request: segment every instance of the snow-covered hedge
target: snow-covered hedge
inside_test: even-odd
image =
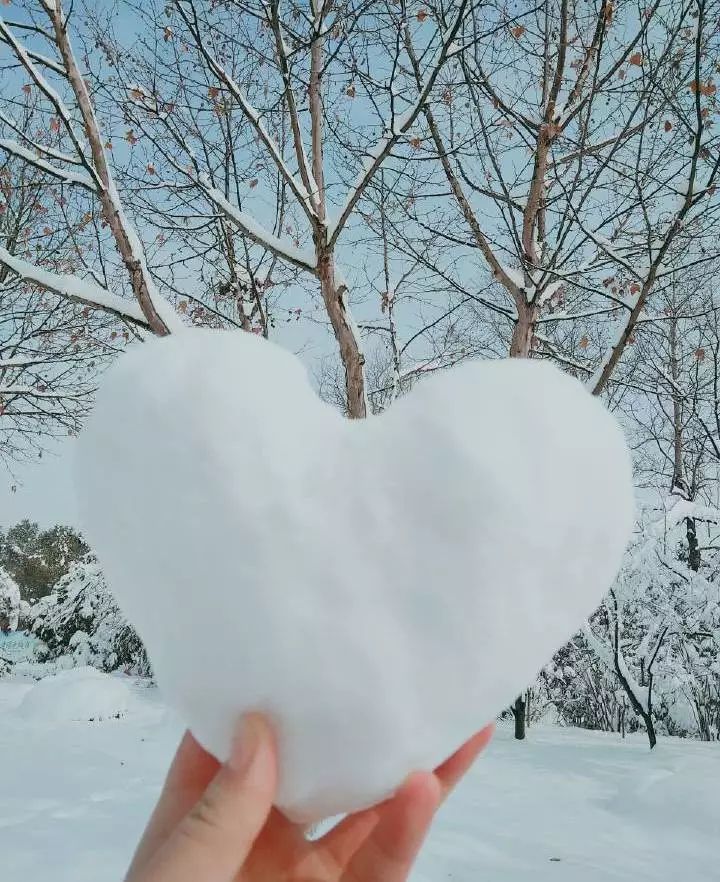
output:
[[[105,671],[120,669],[146,677],[151,672],[144,648],[137,634],[124,618],[107,586],[98,562],[91,554],[72,565],[67,575],[60,579],[49,595],[41,599],[33,608],[32,632],[44,643],[40,658],[46,661],[69,655],[76,665],[91,665]]]
[[[0,631],[7,632],[16,630],[18,626],[18,622],[21,610],[21,600],[19,587],[6,570],[0,567]]]

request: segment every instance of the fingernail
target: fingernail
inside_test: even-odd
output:
[[[227,764],[235,771],[239,773],[247,772],[256,756],[264,735],[265,727],[262,717],[258,714],[248,714],[242,718],[237,728],[233,739],[230,757]]]

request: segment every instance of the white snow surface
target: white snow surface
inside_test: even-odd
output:
[[[40,680],[25,695],[17,711],[24,720],[43,726],[68,722],[88,721],[93,722],[117,717],[126,713],[131,705],[132,697],[130,690],[124,679],[104,673],[90,666],[69,669]]]
[[[160,686],[206,748],[223,759],[238,714],[254,708],[271,716],[277,728],[281,760],[279,807],[295,820],[307,822],[374,803],[392,792],[413,768],[432,768],[515,697],[596,607],[616,573],[634,519],[631,471],[625,440],[613,417],[576,381],[546,363],[518,360],[467,363],[424,380],[381,417],[349,422],[317,398],[298,359],[273,344],[244,333],[189,330],[135,348],[109,371],[77,453],[77,480],[85,535],[96,550],[112,591],[144,641]],[[191,637],[203,625],[212,622],[213,638],[198,645]],[[238,389],[237,377],[253,378]]]
[[[720,771],[719,746],[662,737],[652,753],[643,734],[622,741],[618,735],[563,729],[533,727],[525,743],[513,742],[510,731],[501,727],[484,754],[442,808],[419,857],[410,882],[497,882],[670,882],[716,878],[720,804],[716,794]],[[178,719],[160,704],[156,690],[133,686],[134,707],[125,717],[94,723],[49,722],[43,727],[28,724],[14,711],[31,684],[15,679],[0,679],[0,848],[3,880],[34,882],[117,882],[123,877],[182,731]]]

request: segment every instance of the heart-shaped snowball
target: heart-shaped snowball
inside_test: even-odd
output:
[[[136,347],[109,370],[78,451],[77,481],[85,530],[118,600],[147,646],[158,683],[203,745],[221,759],[228,755],[231,731],[240,713],[251,709],[265,712],[276,726],[280,755],[279,807],[292,819],[305,822],[369,805],[389,795],[412,769],[433,768],[517,695],[595,608],[616,573],[632,523],[633,495],[628,451],[620,429],[608,412],[574,379],[543,362],[518,360],[471,362],[425,379],[381,416],[351,422],[317,398],[298,359],[273,344],[241,332],[190,330]]]

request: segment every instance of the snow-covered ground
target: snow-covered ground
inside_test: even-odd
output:
[[[651,755],[642,736],[623,741],[616,736],[565,729],[535,727],[526,743],[517,743],[503,729],[440,814],[414,874],[414,882],[616,882],[668,882],[717,878],[717,849],[720,836],[720,746],[665,738]],[[118,882],[150,810],[181,731],[178,721],[161,703],[155,690],[123,678],[109,685],[100,678],[94,687],[86,671],[77,688],[68,689],[68,677],[58,690],[44,685],[43,694],[26,697],[33,684],[27,680],[0,678],[0,877],[9,882]],[[76,722],[70,716],[104,716],[102,722]],[[122,714],[118,720],[110,713],[116,703]]]

